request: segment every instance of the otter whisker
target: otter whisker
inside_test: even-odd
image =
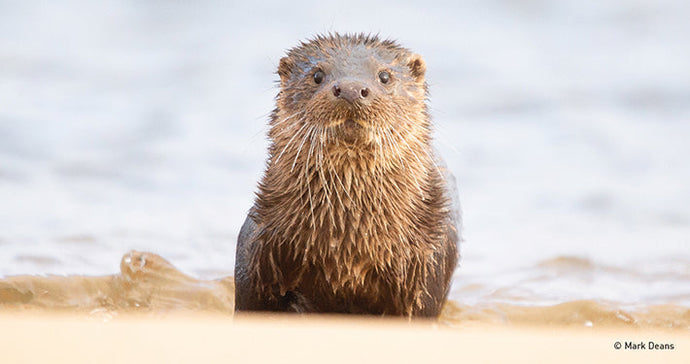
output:
[[[413,148],[408,142],[404,136],[402,136],[400,132],[396,130],[392,130],[392,134],[393,133],[398,136],[398,140],[402,142],[406,148],[405,149],[410,152],[411,155],[419,162],[420,166],[423,166],[424,164],[419,157],[416,152],[417,148]]]
[[[346,189],[333,165],[330,155],[327,155],[327,164],[328,162],[329,173],[333,176],[334,174],[336,181],[341,185],[342,189],[352,204],[352,206],[356,206],[354,201],[350,195],[348,190]],[[342,209],[345,210],[345,207],[342,201],[342,199],[339,193],[338,194],[338,189],[336,185],[333,190],[335,190],[339,200]]]
[[[397,156],[403,169],[408,169],[405,165],[404,158],[404,156],[397,142],[391,133],[391,131],[387,129],[384,130],[384,135],[385,135],[388,142],[388,148],[392,150]]]
[[[429,161],[433,164],[437,171],[441,177],[443,175],[438,165],[436,164],[434,156],[430,154],[430,148],[411,148],[406,139],[401,135],[399,131],[395,131],[400,137],[404,142],[408,148],[409,149],[413,151],[413,155],[419,162],[423,167],[424,164],[420,159],[416,152],[418,149],[422,149],[425,153],[426,154]],[[416,138],[415,139],[419,142]]]
[[[301,152],[303,146],[307,139],[309,139],[310,133],[304,133],[304,135],[301,142],[299,147],[297,151],[290,171],[291,173],[293,172],[298,159],[299,155]]]
[[[311,155],[313,154],[314,148],[314,143],[312,142],[310,146],[305,165],[304,169],[305,175],[305,183],[307,184],[307,188],[310,207],[310,212],[312,219],[312,226],[315,232],[317,228],[315,216],[314,211],[314,204],[312,195],[311,184],[311,178],[309,174],[309,171],[311,167],[310,162]],[[313,125],[310,129],[310,133],[312,140],[316,129]]]
[[[302,110],[299,110],[288,116],[281,118],[278,117],[277,116],[275,124],[274,122],[273,125],[278,125],[284,123],[285,123],[290,120],[294,117],[300,114],[304,114],[306,112]]]
[[[323,134],[325,133],[323,129],[319,129],[319,141],[317,153],[317,169],[322,185],[326,202],[326,206],[332,223],[332,227],[336,225],[334,213],[334,209],[331,200],[331,188],[328,181],[325,176],[323,169],[324,153],[323,148],[325,135]]]
[[[308,123],[304,123],[304,125],[296,132],[294,134],[279,154],[275,162],[276,163],[280,160],[283,154],[287,149],[295,138],[309,125]]]

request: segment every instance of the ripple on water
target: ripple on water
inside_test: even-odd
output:
[[[638,328],[690,329],[690,308],[676,305],[655,305],[633,309],[623,309],[612,303],[606,303],[593,300],[580,300],[545,306],[522,306],[506,304],[494,304],[469,306],[452,301],[447,302],[441,317],[442,321],[453,326],[467,326],[477,324],[527,325],[534,326],[544,325],[597,328],[625,327]]]
[[[122,258],[119,274],[95,277],[83,276],[62,276],[58,277],[20,276],[0,280],[0,306],[6,308],[57,310],[69,310],[107,319],[120,313],[186,311],[217,312],[232,315],[234,308],[234,283],[232,277],[215,280],[198,280],[180,271],[163,258],[155,254],[132,251]],[[618,327],[690,329],[690,309],[679,305],[650,305],[625,308],[619,304],[594,300],[575,300],[558,304],[538,306],[490,302],[468,305],[450,299],[444,308],[440,321],[451,326],[465,326],[479,324],[504,325],[542,325],[599,328]],[[544,265],[573,265],[587,267],[594,266],[590,261],[576,259],[557,259]],[[482,286],[476,285],[466,288],[480,290]],[[522,292],[525,297],[530,292]]]

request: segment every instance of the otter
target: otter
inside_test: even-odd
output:
[[[423,58],[391,40],[383,40],[374,35],[337,33],[317,36],[289,50],[279,64],[280,90],[270,119],[268,160],[255,199],[238,237],[235,272],[235,311],[276,311],[310,313],[341,313],[433,317],[438,316],[447,297],[452,277],[458,260],[459,220],[453,179],[431,146],[431,126],[427,106],[426,66]]]

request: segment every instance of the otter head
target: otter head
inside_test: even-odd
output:
[[[429,125],[426,109],[425,63],[421,56],[417,55],[389,40],[381,40],[376,36],[331,34],[324,36],[319,36],[288,51],[287,56],[281,59],[278,71],[281,89],[277,99],[277,109],[273,116],[272,129],[269,135],[276,144],[289,143],[289,136],[309,134],[312,142],[318,141],[326,146],[331,145],[345,146],[351,150],[374,150],[384,148],[401,148],[402,143],[427,142],[429,138]],[[291,148],[298,148],[301,144],[298,139]]]

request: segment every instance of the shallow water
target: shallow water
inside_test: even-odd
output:
[[[602,314],[650,312],[645,320],[664,327],[666,317],[686,318],[690,302],[690,143],[690,42],[689,3],[685,1],[515,2],[499,1],[439,3],[397,2],[395,16],[387,16],[391,5],[366,2],[366,15],[352,7],[303,2],[250,4],[121,2],[107,5],[75,0],[58,4],[0,3],[0,273],[4,284],[51,284],[59,293],[47,295],[55,307],[108,307],[110,301],[141,304],[138,292],[125,287],[162,287],[155,301],[176,306],[182,289],[190,289],[205,297],[196,307],[225,307],[225,292],[216,285],[232,274],[235,238],[249,206],[265,160],[267,115],[273,107],[275,69],[285,49],[320,31],[371,31],[394,37],[426,58],[438,147],[458,180],[464,215],[463,257],[451,294],[457,318],[505,318],[539,320],[529,307],[554,307],[564,315],[539,313],[565,324],[580,310]],[[188,286],[147,285],[123,286],[123,278],[113,278],[122,255],[131,250],[156,252],[190,275]],[[32,307],[40,302],[40,287],[16,291],[6,285],[1,297],[22,300],[31,291]]]
[[[199,280],[182,273],[160,256],[150,253],[131,251],[122,258],[118,274],[98,277],[78,276],[61,277],[16,276],[0,281],[0,304],[6,309],[18,311],[43,310],[76,312],[90,315],[107,321],[119,315],[138,313],[161,315],[183,312],[213,312],[232,315],[234,308],[234,283],[232,277],[215,280]],[[690,329],[690,311],[686,307],[675,305],[655,305],[624,310],[619,307],[594,300],[573,301],[552,306],[521,306],[513,304],[495,304],[488,302],[471,305],[462,304],[450,299],[445,306],[439,320],[442,324],[454,327],[466,327],[474,325],[490,325],[539,326],[548,325],[595,328],[602,329],[618,327],[649,329]]]

